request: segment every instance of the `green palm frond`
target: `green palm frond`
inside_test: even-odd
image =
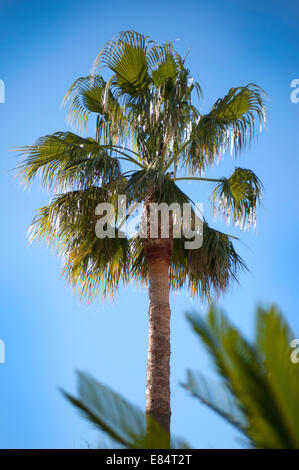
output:
[[[187,372],[186,383],[182,384],[185,389],[191,392],[192,396],[199,399],[204,404],[217,413],[235,427],[246,436],[246,419],[240,407],[233,394],[229,390],[228,388],[204,377],[201,373],[188,370]]]
[[[149,78],[146,55],[147,41],[146,37],[134,31],[125,31],[120,33],[117,39],[108,42],[95,61],[95,68],[99,66],[103,66],[107,67],[114,72],[111,82],[118,92],[122,94],[128,94],[134,98],[144,94],[148,88],[149,84]]]
[[[261,199],[262,184],[259,179],[251,170],[239,168],[236,168],[233,174],[228,178],[221,178],[221,182],[214,189],[212,194],[213,206],[215,212],[216,203],[220,212],[226,216],[229,223],[231,216],[235,225],[240,224],[242,229],[246,221],[248,225],[255,225],[257,204]]]
[[[99,430],[103,432],[112,440],[113,448],[140,449],[169,449],[169,434],[157,422],[152,419],[151,426],[151,436],[146,435],[146,418],[144,413],[137,407],[133,405],[117,393],[97,381],[87,374],[80,372],[78,374],[78,386],[79,398],[75,398],[67,393],[63,391],[64,396]],[[186,449],[190,448],[182,439],[172,438],[171,448],[176,449]]]
[[[193,372],[184,386],[215,410],[245,433],[252,446],[259,448],[299,448],[299,430],[298,425],[299,413],[297,403],[297,399],[299,391],[299,375],[296,364],[292,363],[291,358],[290,340],[292,334],[281,313],[276,307],[272,305],[269,309],[257,308],[256,339],[254,344],[248,342],[237,329],[232,326],[224,314],[211,306],[207,320],[193,313],[189,314],[188,318],[194,330],[203,342],[213,360],[219,375],[223,381],[223,386],[233,399],[234,406],[229,413],[227,407],[220,404],[219,399],[216,403],[211,393],[208,398],[201,377]],[[242,417],[242,426],[238,425],[240,413]],[[192,380],[195,375],[199,386]],[[239,414],[235,409],[235,405],[240,410]]]
[[[148,54],[148,61],[153,62],[153,69],[151,75],[154,85],[158,88],[160,88],[168,83],[172,86],[178,74],[179,69],[178,64],[175,58],[172,44],[166,44],[163,46],[156,46],[152,47]]]
[[[236,280],[240,270],[247,269],[245,264],[235,250],[230,236],[212,228],[205,222],[203,222],[203,242],[201,247],[197,249],[188,249],[184,248],[185,238],[174,240],[174,246],[171,260],[170,271],[171,287],[175,289],[187,287],[193,298],[198,295],[203,298],[210,298],[214,292],[217,295],[227,290],[232,279]]]
[[[30,241],[43,239],[50,245],[56,248],[63,260],[62,272],[66,277],[70,284],[79,294],[81,298],[91,302],[98,295],[100,299],[113,298],[116,294],[120,285],[126,284],[129,280],[130,260],[129,243],[124,234],[114,226],[110,226],[114,233],[114,238],[98,238],[95,231],[97,221],[96,208],[99,203],[109,201],[113,204],[117,204],[112,191],[94,187],[84,190],[70,192],[56,196],[48,205],[40,209],[30,228]]]
[[[190,203],[190,199],[188,197],[175,183],[168,174],[163,174],[157,166],[153,165],[150,168],[133,172],[127,179],[127,184],[125,190],[125,192],[130,200],[144,201],[149,194],[152,201],[159,204],[164,202],[169,205],[176,203],[181,206],[185,203]]]
[[[231,88],[225,97],[216,101],[209,114],[200,116],[199,121],[193,128],[186,161],[193,172],[196,171],[202,172],[207,164],[212,163],[227,151],[233,152],[237,155],[247,144],[249,144],[256,133],[257,129],[261,129],[265,122],[265,107],[263,99],[263,90],[254,84],[249,84],[243,87]]]
[[[284,441],[294,448],[299,448],[299,431],[298,426],[299,412],[298,408],[299,380],[298,364],[291,362],[291,351],[290,342],[295,336],[284,319],[282,313],[274,306],[268,309],[261,307],[257,308],[256,335],[256,347],[259,352],[263,365],[266,370],[274,401],[277,411],[280,412],[280,417],[276,416],[271,417],[271,410],[269,410],[269,414],[272,419],[273,426],[277,426],[281,433],[284,429],[285,434]],[[263,410],[263,419],[267,418],[266,414]],[[283,442],[283,435],[278,438]],[[260,436],[261,441],[265,436]]]
[[[144,251],[144,247],[141,238],[138,236],[134,236],[130,241],[131,270],[131,280],[136,283],[140,285],[145,285],[147,281],[148,272],[148,268],[145,257]]]
[[[74,239],[73,243],[66,248],[66,259],[64,265],[63,270],[72,288],[79,293],[80,298],[89,302],[95,300],[96,296],[101,300],[112,299],[117,295],[120,285],[126,285],[129,279],[129,270],[130,256],[128,240],[125,238],[120,238],[116,232],[116,237],[100,239],[95,236],[86,236],[83,242],[81,237]]]
[[[120,164],[118,159],[113,157],[106,147],[101,146],[93,138],[84,138],[70,132],[60,132],[40,138],[34,145],[27,147],[19,148],[25,158],[19,168],[19,173],[24,183],[30,184],[39,172],[42,184],[46,188],[60,191],[72,188],[82,189],[95,184],[105,184],[120,178]]]
[[[120,139],[124,138],[126,134],[127,124],[125,113],[118,101],[113,95],[103,78],[99,75],[91,75],[86,77],[82,77],[76,80],[72,85],[65,96],[64,101],[65,106],[69,102],[68,119],[69,124],[79,128],[79,130],[86,130],[88,123],[89,116],[95,112],[98,116],[98,121],[97,125],[98,135],[98,141],[102,136],[104,143],[111,142],[113,137]]]

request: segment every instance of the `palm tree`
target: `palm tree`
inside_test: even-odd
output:
[[[221,383],[216,384],[205,378],[198,372],[188,371],[185,386],[192,394],[238,429],[245,436],[248,447],[267,449],[299,449],[299,415],[298,400],[299,386],[298,351],[292,348],[294,335],[279,309],[273,305],[267,309],[259,307],[256,312],[256,325],[254,341],[248,341],[230,322],[224,313],[212,306],[206,319],[193,312],[188,315],[192,327],[206,348],[214,364]]]
[[[39,173],[43,186],[54,192],[54,197],[48,205],[40,209],[31,226],[31,239],[44,238],[48,243],[56,246],[64,261],[63,271],[71,285],[88,301],[99,295],[101,299],[114,296],[122,282],[125,286],[131,281],[147,285],[149,294],[149,331],[146,402],[146,414],[155,419],[170,432],[170,319],[169,290],[187,287],[193,297],[198,294],[203,298],[224,291],[245,265],[235,250],[230,236],[212,228],[203,219],[203,243],[200,248],[191,250],[184,248],[187,237],[173,238],[173,216],[169,222],[169,236],[162,237],[160,217],[157,237],[153,238],[147,229],[145,238],[140,236],[124,237],[118,224],[115,238],[98,238],[95,233],[95,226],[99,218],[94,211],[100,202],[110,202],[117,212],[118,195],[126,195],[128,205],[143,203],[145,228],[149,227],[151,203],[177,203],[181,208],[186,202],[192,205],[192,225],[195,220],[195,211],[190,198],[179,188],[179,181],[214,182],[213,200],[214,208],[231,217],[236,224],[254,224],[256,207],[261,195],[261,183],[252,170],[237,168],[229,178],[212,179],[204,177],[205,170],[230,148],[236,155],[252,140],[258,125],[264,125],[265,117],[262,89],[253,84],[232,88],[224,98],[217,100],[209,113],[202,116],[196,106],[201,102],[201,90],[199,84],[193,80],[183,58],[175,51],[172,43],[159,45],[137,32],[127,31],[105,45],[97,58],[92,75],[77,79],[67,93],[65,101],[69,103],[69,122],[85,132],[90,117],[95,115],[95,138],[86,137],[70,132],[58,132],[41,138],[33,145],[19,149],[25,157],[20,169],[24,182],[28,185]],[[98,73],[104,68],[111,74],[105,78]]]

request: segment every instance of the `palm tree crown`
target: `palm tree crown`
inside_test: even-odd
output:
[[[33,146],[20,148],[25,157],[20,169],[24,181],[28,184],[40,173],[42,185],[53,190],[55,195],[47,206],[40,208],[31,228],[31,239],[45,238],[48,243],[56,245],[65,262],[63,270],[72,286],[78,289],[82,297],[90,300],[98,294],[102,297],[113,296],[121,282],[125,284],[132,280],[143,283],[147,280],[148,270],[143,244],[138,236],[99,239],[95,233],[96,216],[95,209],[99,202],[109,202],[116,206],[117,196],[124,193],[129,204],[145,201],[149,198],[154,202],[179,203],[191,202],[189,198],[179,187],[177,181],[189,178],[200,181],[214,181],[216,186],[212,194],[213,206],[242,225],[254,223],[256,207],[261,195],[261,183],[255,174],[247,169],[236,168],[232,176],[215,180],[204,177],[207,168],[225,152],[232,149],[236,155],[250,142],[258,127],[265,122],[265,114],[262,89],[253,84],[230,89],[225,97],[216,101],[209,114],[202,115],[196,106],[201,102],[201,87],[192,78],[183,58],[175,51],[172,43],[159,45],[139,33],[128,31],[120,33],[116,39],[107,43],[98,56],[91,75],[77,79],[67,93],[65,101],[69,103],[69,122],[85,131],[90,115],[96,115],[96,130],[94,138],[84,137],[71,132],[59,132],[40,138]],[[174,240],[170,258],[169,282],[171,288],[178,289],[187,286],[191,293],[206,296],[212,291],[223,292],[244,264],[234,249],[231,237],[211,228],[205,220],[203,226],[203,244],[199,250],[185,250],[183,238]],[[103,69],[110,71],[110,77],[106,80],[98,73]]]

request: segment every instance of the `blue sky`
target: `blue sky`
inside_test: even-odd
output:
[[[192,46],[187,61],[192,74],[204,90],[203,113],[231,87],[254,82],[266,90],[269,116],[268,128],[237,162],[228,156],[210,172],[211,177],[229,175],[236,165],[252,169],[261,179],[265,188],[263,206],[259,211],[256,231],[243,233],[209,217],[210,224],[241,237],[242,242],[235,245],[251,271],[241,274],[240,281],[219,301],[236,325],[250,336],[254,326],[254,308],[257,304],[274,302],[282,307],[294,331],[299,335],[297,262],[299,221],[298,154],[299,106],[290,102],[290,82],[299,76],[298,38],[299,28],[299,6],[297,0],[240,2],[233,0],[178,2],[174,0],[143,2],[55,0],[49,2],[0,0],[0,77],[5,83],[6,103],[0,104],[1,198],[1,270],[0,337],[6,346],[6,364],[0,364],[0,448],[81,448],[98,443],[98,436],[59,393],[59,386],[75,393],[75,369],[88,371],[143,408],[145,400],[145,375],[147,344],[147,292],[135,287],[122,289],[115,303],[81,305],[60,276],[60,260],[44,246],[26,244],[26,232],[35,210],[49,201],[49,196],[35,185],[30,192],[23,190],[14,178],[13,168],[18,164],[18,157],[9,150],[17,146],[28,145],[41,135],[66,129],[65,112],[60,106],[64,94],[76,77],[88,75],[95,57],[104,43],[121,30],[134,29],[150,36],[157,41],[176,40],[176,47],[182,55]],[[186,368],[198,369],[210,376],[214,376],[208,358],[194,337],[184,317],[184,312],[192,307],[203,313],[206,307],[199,301],[191,302],[187,293],[171,295],[172,319],[172,429],[197,448],[240,447],[238,432],[186,394],[179,384],[184,378]],[[210,207],[206,202],[212,187],[186,183],[181,185],[195,201],[203,201],[206,216],[210,215]]]

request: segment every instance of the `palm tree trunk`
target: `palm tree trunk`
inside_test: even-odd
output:
[[[156,238],[152,238],[151,231],[151,227],[152,223],[150,207],[152,200],[151,194],[145,201],[144,214],[142,220],[142,229],[143,235],[142,239],[145,257],[147,262],[148,270],[149,314],[149,331],[148,348],[147,371],[146,404],[147,428],[146,430],[148,442],[151,443],[152,437],[153,419],[159,423],[168,432],[168,442],[165,443],[168,449],[170,445],[170,419],[171,415],[170,402],[170,316],[169,293],[169,272],[170,258],[173,246],[173,221],[171,215],[168,221],[169,225],[169,234],[168,238],[162,238],[162,230],[161,213],[156,221],[157,225],[157,229]]]
[[[170,433],[170,418],[171,414],[170,407],[170,316],[169,293],[169,258],[163,249],[151,257],[147,256],[148,261],[149,301],[149,331],[148,348],[147,371],[146,404],[146,414],[154,419]]]

